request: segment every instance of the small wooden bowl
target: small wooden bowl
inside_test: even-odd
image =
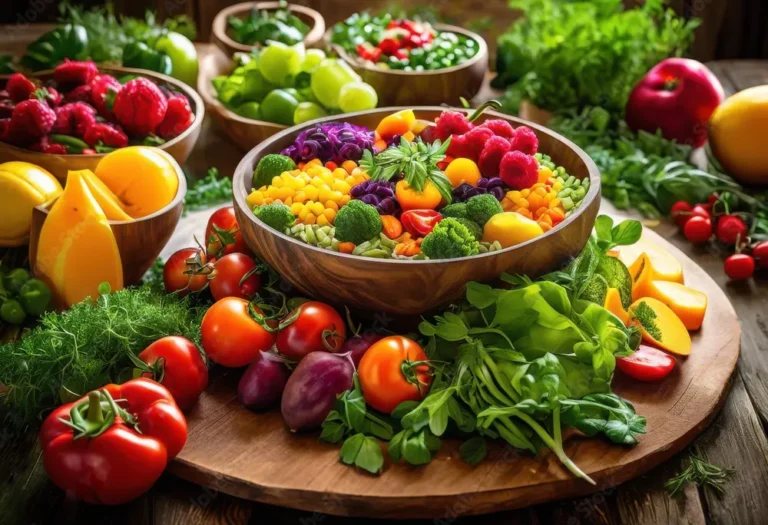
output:
[[[204,116],[204,105],[202,100],[195,90],[184,83],[169,76],[147,70],[112,66],[100,66],[99,71],[117,77],[132,74],[147,78],[160,85],[181,93],[187,96],[191,107],[195,115],[195,119],[191,126],[181,134],[158,147],[166,151],[182,166],[191,153],[199,136]],[[5,161],[25,161],[39,166],[50,172],[61,181],[65,181],[67,172],[71,170],[89,169],[93,171],[105,154],[86,155],[72,154],[62,155],[46,154],[0,142],[0,160]],[[26,75],[46,82],[53,77],[53,70],[46,70]],[[0,75],[0,84],[4,85],[10,75]]]
[[[488,45],[480,35],[458,27],[444,24],[435,24],[434,29],[455,33],[475,40],[479,47],[477,54],[463,63],[449,68],[420,72],[383,69],[347,53],[341,46],[330,43],[332,29],[327,30],[325,38],[327,44],[361,76],[362,80],[373,86],[379,97],[379,106],[439,105],[447,103],[452,106],[459,106],[460,96],[470,100],[479,92],[488,69]]]
[[[137,284],[152,265],[173,234],[182,214],[184,198],[187,190],[187,181],[180,167],[177,171],[179,184],[176,196],[167,206],[150,215],[130,221],[109,221],[117,242],[122,262],[124,286]],[[52,203],[47,207],[40,206],[33,208],[29,246],[29,258],[30,266],[34,273],[39,237]]]
[[[551,156],[554,162],[579,179],[590,177],[590,188],[581,206],[558,226],[533,240],[495,252],[460,259],[415,261],[392,259],[374,259],[334,252],[311,246],[268,227],[256,219],[246,201],[252,186],[252,173],[259,160],[267,154],[276,153],[293,143],[298,133],[321,122],[344,121],[374,129],[382,117],[404,108],[393,107],[330,117],[284,130],[253,149],[242,159],[235,171],[233,186],[236,215],[246,243],[254,252],[302,293],[336,304],[342,304],[365,311],[407,315],[423,314],[457,299],[463,294],[468,281],[493,282],[503,272],[535,277],[563,267],[582,251],[591,233],[600,204],[600,174],[593,161],[577,146],[563,137],[545,128],[520,119],[487,111],[478,119],[503,118],[516,126],[527,125],[535,131],[540,143],[539,150]],[[418,118],[433,120],[442,112],[440,107],[414,107]]]
[[[233,5],[221,10],[215,17],[212,23],[211,41],[228,56],[232,56],[235,52],[242,52],[249,53],[254,46],[238,43],[228,35],[228,25],[227,21],[230,16],[235,16],[241,18],[246,18],[252,9],[263,10],[277,10],[280,6],[280,2],[246,2]],[[303,41],[306,47],[316,46],[322,39],[325,32],[325,20],[318,11],[301,5],[288,4],[287,8],[310,27],[310,31],[305,36]]]
[[[219,101],[211,81],[217,76],[230,74],[233,69],[232,59],[220,52],[213,52],[207,54],[200,62],[200,73],[198,79],[198,89],[207,109],[221,128],[237,146],[246,151],[250,149],[276,133],[287,128],[287,126],[264,121],[249,119],[241,116],[232,111]]]

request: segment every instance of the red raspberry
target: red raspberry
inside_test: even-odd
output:
[[[176,137],[190,127],[194,120],[194,116],[189,103],[186,97],[182,95],[178,95],[168,100],[168,105],[166,114],[163,120],[158,126],[156,130],[157,135],[167,140]]]
[[[65,61],[57,66],[54,70],[53,78],[59,86],[77,86],[89,84],[94,77],[99,73],[96,64],[91,61],[71,61],[65,58]]]
[[[65,94],[64,99],[65,102],[89,102],[91,89],[90,85],[80,85],[72,90]]]
[[[514,135],[510,141],[511,149],[513,151],[520,151],[528,155],[535,155],[538,149],[539,142],[535,132],[530,128],[526,126],[520,126],[515,131]]]
[[[5,89],[7,92],[9,97],[12,101],[17,103],[30,97],[36,88],[34,83],[21,73],[14,73],[7,81]]]
[[[136,78],[125,84],[116,96],[113,109],[116,119],[126,130],[129,134],[142,137],[154,132],[156,128],[163,120],[167,111],[168,103],[165,97],[158,87],[150,80],[143,78]]]
[[[443,111],[440,116],[436,119],[436,132],[434,136],[444,142],[450,135],[462,135],[474,128],[473,124],[468,121],[465,114],[450,110],[448,111]]]
[[[466,135],[452,135],[450,141],[448,148],[446,152],[447,155],[453,158],[467,158],[468,156],[467,140]]]
[[[48,154],[68,154],[66,147],[62,144],[54,143],[50,142],[49,136],[42,136],[39,141],[29,146],[28,149]]]
[[[37,99],[25,100],[17,104],[12,112],[11,121],[11,135],[23,142],[29,142],[48,134],[52,129],[56,120],[56,115],[52,109],[44,102]]]
[[[111,76],[106,74],[100,74],[93,79],[90,84],[90,102],[96,109],[101,116],[110,120],[113,117],[111,109],[114,102],[114,98],[122,87],[118,80]]]
[[[510,139],[514,136],[515,132],[514,128],[512,126],[508,121],[500,119],[492,119],[483,123],[481,126],[482,127],[489,129],[493,131],[494,135],[508,139]]]
[[[0,100],[0,119],[9,119],[12,113],[14,105],[10,99],[6,99],[4,100]]]
[[[115,126],[107,123],[96,123],[89,127],[83,136],[83,140],[91,146],[95,146],[100,142],[106,146],[118,148],[127,146],[128,142],[128,138],[119,126]]]
[[[56,121],[53,128],[53,132],[57,134],[84,136],[87,129],[96,123],[95,109],[89,105],[82,102],[75,102],[66,104],[55,109],[56,117]]]
[[[476,162],[478,161],[480,154],[488,141],[494,136],[493,132],[486,128],[476,127],[468,132],[465,136],[466,138],[466,148],[467,146],[466,156]]]
[[[47,88],[42,88],[34,92],[29,98],[39,98],[46,101],[48,105],[54,108],[58,107],[61,103],[63,99],[62,95],[54,88],[49,87]]]
[[[500,163],[504,155],[511,150],[508,140],[499,136],[494,136],[488,140],[479,157],[478,166],[483,176],[489,178],[498,176]]]
[[[10,131],[10,118],[0,118],[0,141],[5,142],[11,142],[10,135],[9,137]]]
[[[514,190],[520,190],[529,188],[538,181],[538,163],[535,158],[520,151],[510,151],[503,156],[499,167],[499,176],[505,184]]]

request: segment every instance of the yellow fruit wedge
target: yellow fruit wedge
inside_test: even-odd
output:
[[[640,257],[633,266],[629,270],[633,282],[632,287],[632,300],[635,301],[642,298],[652,296],[652,284],[656,273],[650,258],[643,252]]]
[[[150,215],[162,209],[171,203],[178,192],[180,167],[170,155],[160,149],[143,146],[133,146],[119,149],[106,155],[97,166],[95,174],[115,195],[123,205],[123,209],[130,217],[139,218]]]
[[[108,220],[113,221],[131,221],[132,217],[125,212],[122,205],[117,197],[90,169],[78,170],[92,195],[104,212]],[[69,171],[70,175],[74,171]]]
[[[49,172],[38,166],[30,163],[19,161],[13,161],[0,164],[0,171],[14,174],[37,189],[43,196],[45,203],[49,202],[61,194],[62,187],[58,180]]]
[[[616,288],[608,288],[605,299],[604,308],[616,316],[626,325],[629,321],[629,314],[624,308],[621,299],[620,291]]]
[[[652,286],[652,297],[667,305],[680,319],[688,330],[697,330],[701,327],[706,312],[708,299],[706,294],[697,290],[676,282],[661,281],[653,281]]]
[[[59,307],[68,307],[89,297],[98,298],[98,286],[104,282],[108,283],[113,291],[123,288],[123,277],[121,260],[116,240],[104,213],[91,193],[82,175],[77,172],[71,172],[63,193],[54,204],[43,225],[39,238],[36,265],[36,271],[51,287]]]
[[[629,308],[630,324],[640,326],[643,340],[652,345],[672,353],[685,356],[690,354],[692,345],[690,335],[680,318],[667,306],[660,301],[650,297],[645,297],[634,302]]]
[[[652,262],[654,270],[653,280],[671,281],[674,282],[684,283],[683,272],[681,264],[668,252],[658,245],[642,237],[638,242],[632,245],[618,247],[619,255],[619,259],[629,268],[630,272],[634,277],[637,273],[639,268],[640,257],[644,252]]]
[[[33,208],[37,206],[46,206],[62,192],[61,186],[55,177],[37,166],[28,163],[15,161],[0,164],[0,246],[20,246],[28,242]]]

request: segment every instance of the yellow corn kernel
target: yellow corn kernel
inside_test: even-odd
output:
[[[326,218],[329,222],[333,222],[335,218],[336,214],[335,210],[328,208],[330,209],[325,209],[322,216]]]
[[[316,215],[318,215],[322,214],[325,209],[325,208],[322,203],[318,202],[314,202],[308,207],[310,207],[310,211]]]
[[[316,220],[316,215],[310,212],[305,215],[305,216],[303,220],[304,224],[315,224]]]
[[[304,222],[304,221],[306,217],[310,212],[310,210],[305,204],[300,211],[296,214],[300,221]]]
[[[557,208],[561,205],[561,201],[559,198],[555,197],[553,199],[549,201],[548,206],[551,209]]]
[[[543,196],[547,194],[547,190],[542,185],[534,190],[537,195]]]
[[[517,203],[520,200],[521,196],[521,192],[516,190],[512,190],[512,191],[507,192],[506,197],[508,199],[513,203]]]
[[[335,202],[340,202],[343,196],[342,192],[338,191],[331,191],[329,195],[329,199],[334,201]],[[325,199],[320,199],[323,200]]]
[[[521,198],[515,203],[516,207],[523,209],[528,209],[530,206],[529,202],[525,199]]]
[[[552,185],[553,190],[554,190],[557,192],[561,191],[563,188],[563,186],[561,182],[557,181]]]
[[[543,232],[546,232],[552,229],[552,225],[545,223],[539,223],[539,226],[542,228]]]
[[[358,176],[366,172],[361,168],[359,167],[355,167],[350,173],[350,175],[354,176]]]
[[[313,177],[310,184],[315,188],[319,188],[325,185],[323,181],[320,177]]]
[[[284,186],[285,181],[279,176],[275,176],[272,181],[271,187],[280,187]]]
[[[316,224],[323,226],[330,224],[326,216],[324,215],[319,215],[316,220]]]
[[[528,218],[532,218],[530,210],[523,208],[521,208],[517,210],[517,214],[518,213]]]
[[[542,196],[542,200],[543,202],[548,204],[554,197],[555,199],[555,194],[551,193],[548,193]]]
[[[334,178],[344,180],[348,175],[347,171],[342,168],[336,168],[332,173],[334,177]]]
[[[339,207],[337,203],[331,200],[327,200],[324,204],[326,209],[331,209],[335,211],[338,211]]]
[[[520,196],[527,199],[531,193],[529,188],[528,190],[527,188],[520,191]]]
[[[319,176],[324,183],[326,185],[329,187],[333,184],[334,180],[335,180],[332,174],[330,173],[331,172],[323,174],[319,175]]]
[[[544,184],[539,182],[537,182],[530,187],[531,191],[535,190],[539,188],[543,188],[544,186]]]
[[[306,201],[307,197],[305,192],[300,190],[301,191],[297,191],[293,198],[293,201],[296,202],[302,203]]]
[[[335,180],[332,186],[333,190],[335,190],[341,192],[342,194],[346,194],[350,192],[351,188],[352,187],[343,180]]]
[[[342,195],[341,202],[340,201],[339,205],[342,206],[346,204],[351,200],[351,196],[349,195],[344,195],[343,197]]]
[[[544,213],[539,220],[540,223],[543,223],[542,222],[546,224],[552,225],[552,219],[548,213]]]
[[[502,207],[504,211],[511,211],[514,206],[514,204],[508,198],[504,198],[501,202]]]
[[[351,160],[347,160],[342,163],[341,168],[343,168],[346,172],[351,174],[354,169],[357,168],[357,163]]]
[[[351,186],[353,186],[357,183],[354,176],[348,175],[349,176],[345,177],[344,181]]]
[[[277,193],[280,188],[276,186],[273,185],[268,188],[266,195],[268,197],[276,198],[277,197]]]
[[[294,215],[298,215],[304,207],[304,205],[300,202],[294,202],[290,207],[291,211]]]
[[[262,193],[260,192],[257,192],[250,194],[247,200],[249,205],[252,206],[258,206],[263,205],[264,198]]]
[[[331,192],[329,188],[325,186],[323,186],[319,188],[317,201],[324,202],[330,199],[330,196]]]
[[[275,201],[275,199],[270,197],[268,197],[264,199],[264,204],[270,204]]]
[[[323,164],[322,162],[319,158],[315,158],[306,163],[308,164],[306,165],[314,165],[321,166],[322,168]]]
[[[286,187],[282,187],[277,190],[276,195],[275,197],[284,201],[288,198],[291,198],[295,195],[296,191],[290,188]]]
[[[546,214],[548,212],[548,208],[546,207],[540,207],[536,210],[535,215],[537,218],[542,216]]]
[[[305,187],[304,191],[306,195],[308,200],[317,200],[319,194],[319,190],[318,187],[313,184]]]

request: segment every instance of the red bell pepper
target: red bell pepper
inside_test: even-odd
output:
[[[414,237],[424,237],[432,231],[437,223],[441,221],[443,217],[440,213],[434,210],[426,209],[419,209],[415,210],[410,210],[402,213],[400,220],[405,230]]]
[[[377,47],[382,53],[388,55],[392,55],[396,53],[400,48],[400,43],[393,38],[385,38],[380,41]]]
[[[166,388],[150,379],[138,378],[120,385],[110,384],[76,402],[63,405],[52,412],[43,423],[40,434],[45,469],[53,482],[71,496],[88,503],[121,504],[132,500],[149,490],[163,472],[168,462],[180,452],[187,440],[187,422]]]

